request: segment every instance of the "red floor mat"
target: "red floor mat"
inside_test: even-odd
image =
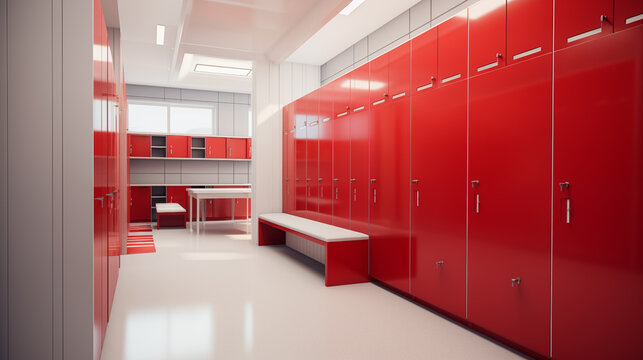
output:
[[[130,225],[128,228],[128,232],[151,232],[152,230],[152,226],[150,225]]]
[[[136,234],[128,235],[127,244],[127,254],[153,253],[156,252],[151,228],[150,226],[149,233],[141,234]]]

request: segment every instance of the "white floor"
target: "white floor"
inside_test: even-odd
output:
[[[521,359],[518,355],[413,303],[370,283],[335,287],[324,287],[323,266],[283,246],[259,247],[251,243],[250,236],[230,225],[209,223],[207,231],[199,236],[184,229],[169,229],[153,230],[158,253],[123,256],[119,279],[102,355],[102,360],[225,359],[351,359]],[[246,228],[237,223],[238,229]]]

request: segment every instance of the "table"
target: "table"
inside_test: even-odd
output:
[[[196,206],[197,215],[196,220],[197,234],[199,233],[200,225],[199,215],[201,215],[201,220],[205,222],[205,216],[204,205],[204,201],[208,199],[246,199],[246,217],[248,222],[250,222],[250,218],[248,216],[248,201],[251,197],[251,188],[190,188],[186,189],[189,199],[189,212],[190,231],[193,231],[192,220],[192,199],[194,198],[197,202]],[[232,200],[232,218],[234,221],[235,206],[235,202]]]

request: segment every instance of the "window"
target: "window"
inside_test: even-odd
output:
[[[170,106],[170,133],[202,135],[210,135],[214,134],[213,127],[213,109],[211,108],[190,107],[180,106]]]
[[[131,102],[128,106],[128,115],[129,131],[133,132],[150,133],[167,133],[168,127],[167,106],[161,105],[133,104]]]

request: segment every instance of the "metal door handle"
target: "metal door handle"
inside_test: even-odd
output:
[[[356,201],[357,194],[356,196],[357,193],[357,190],[355,187],[354,192],[354,201]]]
[[[444,265],[444,261],[440,260],[442,261],[437,261],[436,264],[438,266],[442,266]]]
[[[419,207],[419,193],[420,193],[418,189],[416,192],[416,207]]]
[[[356,179],[352,178],[354,179],[350,179],[351,184],[352,183],[355,183],[356,181]]]
[[[98,197],[94,199],[97,200],[101,202],[101,208],[103,207],[104,197]]]
[[[480,201],[479,194],[477,193],[475,194],[476,198],[476,213],[479,213],[480,211]]]
[[[324,181],[323,180],[323,178],[319,177],[318,180],[320,182]]]
[[[339,179],[338,178],[334,178],[332,181],[335,183],[339,181]]]
[[[296,178],[295,181],[298,182],[301,180],[298,178]]]
[[[570,185],[570,183],[568,182],[562,182],[560,183],[559,184],[560,190],[562,193],[563,189],[564,188],[569,189]]]
[[[472,186],[473,187],[477,186],[479,185],[479,181],[477,180],[473,180],[472,182],[471,180]]]
[[[338,188],[337,187],[335,192],[336,194],[336,199],[338,199]]]
[[[512,278],[511,281],[511,285],[512,287],[516,287],[520,285],[521,281],[521,278],[517,277],[518,278]]]
[[[229,148],[229,157],[231,157],[231,154],[232,148]]]
[[[571,209],[570,198],[567,198],[566,201],[566,223],[569,224],[570,222]]]
[[[433,76],[431,76],[430,79],[431,82],[433,82],[437,79]]]
[[[173,145],[171,145],[170,148],[170,154],[173,154]]]
[[[377,195],[376,193],[376,189],[373,189],[374,203],[376,203],[376,198],[377,200],[376,196]]]
[[[310,182],[312,180],[310,178],[306,178],[306,182]]]
[[[608,22],[609,24],[609,20],[607,16],[605,15],[601,15],[600,18],[601,23],[604,22]]]
[[[499,51],[496,55],[497,60],[498,59],[502,58],[502,55]]]
[[[376,182],[376,179],[370,179],[370,183],[373,184]]]
[[[417,179],[415,179],[411,181],[413,184],[418,184],[419,182],[419,180]]]

